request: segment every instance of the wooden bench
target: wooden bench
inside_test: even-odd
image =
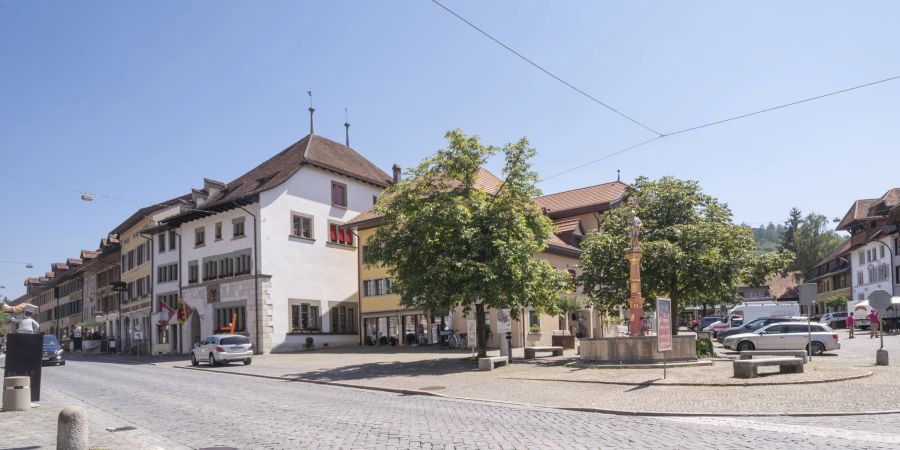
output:
[[[788,356],[800,358],[803,360],[804,364],[808,362],[807,352],[804,350],[755,350],[751,351],[741,351],[739,358],[741,360],[748,360],[753,359],[754,356]]]
[[[546,346],[542,347],[524,347],[524,359],[535,359],[535,354],[538,352],[551,352],[553,356],[562,356],[564,351],[563,347],[559,346]]]
[[[496,357],[489,357],[479,358],[479,371],[489,371],[494,370],[496,366],[504,366],[508,364],[508,358],[505,356],[500,356]]]
[[[779,373],[785,374],[792,373],[803,373],[803,368],[804,364],[802,359],[793,357],[785,357],[781,358],[754,359],[744,360],[737,360],[733,361],[734,378],[754,378],[758,376],[758,368],[762,366],[779,366]]]

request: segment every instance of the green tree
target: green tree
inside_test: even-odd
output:
[[[796,238],[797,253],[795,267],[801,277],[805,277],[806,273],[814,267],[816,263],[833,251],[846,239],[830,228],[827,217],[823,215],[812,212],[804,218],[797,231]]]
[[[826,306],[832,309],[838,311],[847,309],[847,304],[849,300],[847,296],[843,295],[837,295],[833,296],[826,301]]]
[[[727,205],[704,193],[697,182],[666,177],[654,181],[640,176],[626,192],[623,204],[639,216],[643,223],[640,242],[644,253],[641,265],[642,294],[648,303],[658,296],[668,296],[672,301],[673,316],[677,317],[680,304],[709,305],[732,302],[735,298],[735,286],[747,279],[760,283],[767,271],[783,271],[785,262],[791,259],[790,253],[756,254],[752,231],[749,227],[736,225],[732,222],[732,214]],[[592,232],[582,244],[583,252],[579,264],[584,269],[579,280],[597,310],[609,313],[619,308],[628,298],[629,264],[623,256],[630,243],[626,214],[619,209],[602,214],[602,232]]]
[[[801,210],[795,207],[790,210],[788,219],[785,221],[780,248],[781,251],[789,251],[797,254],[796,234],[802,222],[803,222]]]
[[[501,148],[482,145],[477,137],[464,135],[459,129],[446,133],[449,145],[410,171],[407,179],[389,188],[374,209],[383,216],[383,224],[368,243],[373,265],[384,265],[392,278],[392,289],[400,295],[403,306],[431,311],[461,308],[468,314],[474,307],[479,355],[486,356],[485,307],[518,311],[529,306],[558,315],[560,294],[571,289],[570,276],[555,269],[546,261],[534,257],[546,247],[545,241],[552,228],[552,223],[531,200],[540,193],[535,186],[537,177],[528,162],[536,153],[525,138]],[[504,155],[503,182],[496,192],[487,193],[477,185],[479,170],[490,157],[500,152]]]

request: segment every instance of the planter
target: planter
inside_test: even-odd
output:
[[[694,361],[698,359],[696,353],[696,337],[692,335],[673,336],[673,350],[664,354],[657,351],[657,337],[651,336],[604,338],[584,339],[580,340],[580,359],[586,361],[592,361],[617,364],[630,364],[661,363],[664,359],[668,361]]]
[[[551,341],[553,346],[560,346],[566,349],[575,349],[575,337],[570,335],[571,336],[559,336],[553,335]]]

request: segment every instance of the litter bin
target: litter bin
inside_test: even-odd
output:
[[[30,406],[31,401],[30,384],[30,377],[26,376],[13,376],[4,378],[4,384],[2,400],[3,411],[26,411]]]

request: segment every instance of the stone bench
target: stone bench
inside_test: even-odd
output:
[[[803,373],[803,359],[792,357],[784,357],[782,358],[752,359],[746,360],[737,360],[733,361],[734,378],[754,378],[758,376],[758,368],[762,366],[779,366],[779,373],[785,374],[792,373]]]
[[[479,371],[489,371],[494,370],[496,366],[504,366],[508,364],[508,358],[505,356],[500,356],[496,357],[489,357],[479,358]]]
[[[804,350],[754,350],[752,351],[741,351],[739,358],[741,360],[748,360],[753,359],[754,356],[786,356],[801,358],[804,364],[808,362],[807,352]]]
[[[535,359],[535,354],[539,352],[551,352],[553,356],[562,356],[564,351],[563,347],[559,346],[546,346],[542,347],[524,347],[524,359]]]

